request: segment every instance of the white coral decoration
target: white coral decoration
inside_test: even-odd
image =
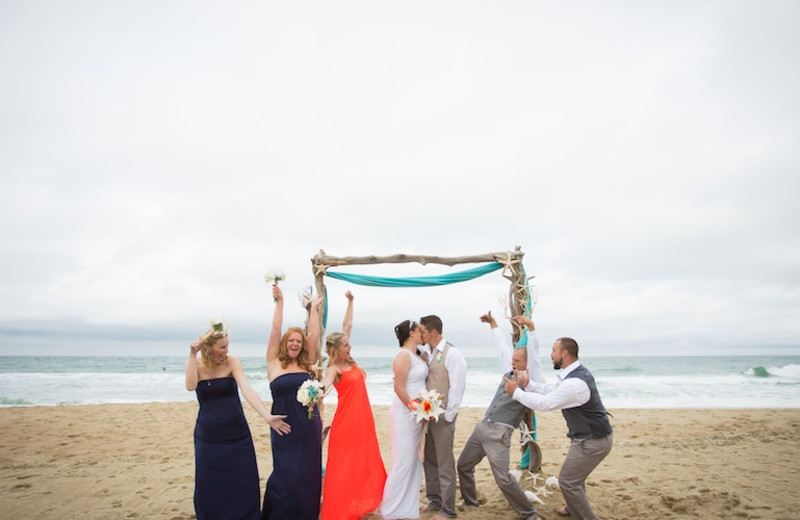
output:
[[[214,332],[221,334],[224,337],[228,336],[230,326],[229,322],[226,318],[222,317],[213,317],[209,319],[210,325]]]
[[[286,276],[283,270],[279,268],[272,268],[265,276],[265,281],[268,283],[277,283],[286,279]]]

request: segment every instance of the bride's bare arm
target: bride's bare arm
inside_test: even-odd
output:
[[[402,403],[407,406],[412,397],[406,392],[406,383],[411,364],[411,356],[407,355],[398,355],[393,362],[392,366],[394,377],[394,391]]]

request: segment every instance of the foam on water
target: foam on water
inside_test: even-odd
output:
[[[609,409],[626,408],[800,408],[800,356],[785,356],[779,359],[734,356],[725,358],[596,358],[582,361],[594,375],[604,403]],[[185,391],[184,361],[183,357],[165,358],[38,358],[19,356],[0,358],[0,406],[9,406],[194,401],[196,393]],[[463,406],[484,407],[488,405],[500,382],[500,370],[494,358],[468,358],[468,383],[463,402]],[[389,405],[393,397],[393,378],[390,359],[365,357],[358,362],[368,375],[367,384],[371,402],[378,405]],[[272,400],[263,358],[241,358],[249,382],[265,401]],[[548,358],[543,358],[542,363],[547,383],[555,383],[556,375]],[[326,400],[334,403],[338,398],[334,391]]]

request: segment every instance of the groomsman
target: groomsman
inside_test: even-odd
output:
[[[465,506],[479,506],[474,472],[476,467],[484,457],[488,458],[497,485],[511,506],[525,520],[535,520],[540,517],[521,488],[517,479],[510,472],[510,450],[512,434],[521,422],[527,410],[525,406],[512,398],[505,390],[505,378],[529,377],[538,382],[544,383],[539,356],[539,345],[532,322],[528,320],[528,345],[511,349],[490,311],[479,318],[482,322],[490,324],[495,349],[503,371],[503,375],[494,397],[488,407],[483,420],[477,424],[466,443],[457,463],[461,491]],[[515,318],[518,324],[520,318]]]
[[[426,438],[424,468],[426,483],[426,495],[429,502],[420,511],[438,511],[432,520],[441,520],[457,517],[455,505],[456,489],[456,470],[453,449],[457,414],[466,388],[466,361],[461,352],[442,337],[442,321],[438,316],[430,315],[421,318],[419,322],[423,340],[426,344],[421,349],[423,358],[429,363],[429,374],[426,381],[427,388],[436,390],[441,394],[444,411],[437,421],[430,421]]]
[[[571,444],[558,477],[560,488],[567,506],[557,511],[562,515],[570,515],[573,520],[594,520],[595,516],[587,498],[585,490],[585,481],[597,465],[610,453],[613,443],[612,428],[592,375],[578,360],[578,344],[573,338],[563,337],[554,342],[551,354],[554,369],[559,370],[557,386],[552,387],[518,378],[517,382],[506,377],[505,391],[515,400],[536,411],[561,410],[567,424]]]

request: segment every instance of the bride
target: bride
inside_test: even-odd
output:
[[[419,496],[423,467],[418,455],[423,426],[423,422],[417,422],[412,412],[414,405],[410,402],[421,390],[425,390],[428,371],[428,365],[417,353],[417,346],[423,343],[419,325],[412,320],[405,320],[395,327],[395,333],[401,347],[392,364],[394,376],[394,396],[390,410],[391,436],[391,470],[385,484],[382,502],[378,512],[384,519],[412,519],[419,518]]]

